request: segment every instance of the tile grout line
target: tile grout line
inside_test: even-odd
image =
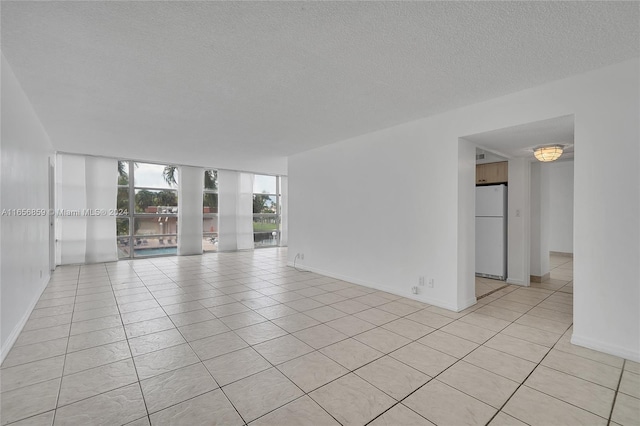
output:
[[[610,412],[609,417],[607,420],[607,426],[611,425],[613,413],[618,395],[620,391],[620,387],[625,370],[626,360],[624,358],[623,363],[621,370],[621,373],[619,378],[612,403]]]

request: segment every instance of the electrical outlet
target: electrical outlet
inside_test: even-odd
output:
[[[418,294],[419,290],[417,286],[413,286],[412,289],[412,293],[414,294]]]
[[[428,282],[428,287],[430,288],[434,288],[434,280],[435,282],[434,278],[430,278]]]
[[[420,276],[419,279],[419,284],[420,286],[424,286],[425,284],[425,278],[424,276]]]

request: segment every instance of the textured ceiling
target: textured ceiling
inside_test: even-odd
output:
[[[639,3],[633,2],[17,2],[2,1],[2,50],[58,150],[216,166],[220,160],[256,160],[285,156],[390,126],[491,98],[639,56]]]

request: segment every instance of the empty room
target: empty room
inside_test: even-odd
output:
[[[279,426],[640,425],[640,3],[636,1],[555,2],[111,1],[2,1],[0,5],[1,94],[0,243],[0,426],[224,425]]]

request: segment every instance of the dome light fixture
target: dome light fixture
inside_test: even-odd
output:
[[[563,146],[555,144],[553,145],[541,146],[537,147],[533,150],[535,158],[542,162],[551,162],[557,160],[563,153]]]

